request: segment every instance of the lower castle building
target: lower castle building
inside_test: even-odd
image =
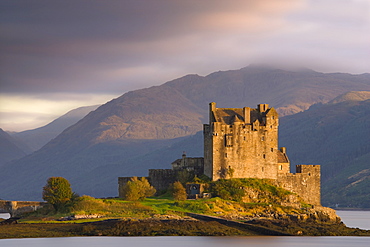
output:
[[[205,175],[214,181],[219,179],[238,178],[248,178],[271,179],[279,186],[297,194],[306,202],[313,205],[321,205],[320,198],[320,165],[296,165],[296,173],[290,173],[290,162],[284,147],[278,148],[278,129],[279,121],[278,114],[274,108],[269,108],[269,104],[259,104],[257,108],[253,109],[248,107],[240,108],[216,108],[216,103],[212,102],[209,108],[209,123],[203,125],[204,141],[204,158],[188,158],[184,153],[181,160],[180,158],[172,163],[172,169],[153,169],[149,170],[148,181],[159,191],[166,190],[172,182],[173,183],[186,171],[198,176]],[[121,176],[118,180],[119,184],[119,191],[130,178]]]

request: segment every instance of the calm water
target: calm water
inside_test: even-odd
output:
[[[241,246],[282,247],[305,247],[309,246],[330,247],[346,247],[350,246],[361,247],[370,247],[370,237],[271,237],[260,236],[262,237],[81,237],[59,238],[14,239],[6,239],[0,240],[0,247],[48,247],[52,246],[55,247],[63,246],[74,247],[87,246],[91,247],[120,246],[125,246],[132,245],[136,247],[174,247],[223,247],[228,246],[237,247]],[[364,229],[370,229],[370,211],[337,211],[337,213],[342,219],[346,225],[353,227],[358,227]],[[0,214],[0,217],[5,218],[6,215]]]
[[[0,218],[7,219],[10,217],[10,214],[6,213],[0,213]]]
[[[0,246],[13,247],[60,247],[64,246],[73,247],[85,246],[94,247],[108,246],[113,247],[117,246],[154,247],[221,247],[230,246],[235,247],[256,246],[267,247],[271,246],[276,247],[306,247],[310,246],[329,247],[347,247],[351,246],[362,247],[369,247],[370,241],[370,237],[73,237],[69,238],[55,238],[33,239],[10,239],[0,240]]]
[[[361,229],[365,229],[370,230],[370,211],[342,211],[336,210],[337,214],[348,227],[352,227],[355,228],[357,227]]]

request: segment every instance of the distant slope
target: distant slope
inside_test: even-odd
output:
[[[0,130],[0,167],[10,161],[26,156],[26,153],[30,151],[29,146],[28,148],[25,144],[18,140],[14,138],[7,133],[1,129]]]
[[[335,98],[328,103],[333,104],[334,104],[346,101],[364,101],[370,99],[370,91],[350,91]]]
[[[99,105],[92,106],[80,107],[70,111],[46,125],[42,127],[30,130],[19,132],[12,135],[22,140],[25,143],[34,151],[39,149],[52,139],[59,135],[63,130],[72,125],[76,123],[84,117],[90,112],[95,110]]]
[[[272,106],[278,108],[283,115],[301,111],[316,103],[327,102],[345,92],[357,90],[370,90],[370,79],[369,75],[327,74],[309,71],[294,72],[254,67],[253,66],[239,70],[214,73],[204,77],[193,75],[186,76],[158,86],[129,92],[101,106],[74,125],[68,128],[38,151],[4,167],[0,175],[0,188],[8,188],[0,193],[0,198],[11,199],[34,200],[40,198],[40,190],[49,176],[63,176],[71,181],[76,191],[81,194],[100,195],[116,195],[116,189],[112,191],[116,184],[118,176],[132,175],[133,171],[143,174],[147,174],[147,168],[164,167],[168,166],[169,157],[180,157],[182,150],[177,154],[156,156],[158,152],[202,130],[202,124],[208,120],[208,102],[215,101],[219,107],[240,107],[247,106],[254,107],[259,103],[268,103]]]
[[[280,146],[286,146],[290,159],[293,164],[320,164],[322,168],[322,180],[323,184],[322,193],[322,202],[326,205],[332,205],[339,204],[348,206],[363,207],[370,207],[370,164],[369,160],[370,154],[370,100],[362,101],[349,100],[333,104],[318,105],[304,112],[282,118],[280,122]]]

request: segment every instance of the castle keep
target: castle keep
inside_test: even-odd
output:
[[[248,107],[240,108],[217,108],[216,103],[212,102],[209,106],[209,123],[204,125],[204,158],[187,158],[184,154],[182,159],[177,160],[172,163],[172,169],[163,169],[149,170],[149,182],[158,190],[167,189],[170,184],[174,182],[180,171],[190,171],[199,176],[203,174],[207,176],[214,181],[219,179],[238,178],[248,178],[271,179],[279,186],[298,194],[303,199],[308,203],[315,205],[320,205],[320,165],[300,165],[296,166],[296,173],[290,173],[290,164],[285,148],[278,148],[278,130],[279,120],[277,112],[274,108],[269,108],[269,104],[259,104],[257,108],[253,109]],[[129,178],[119,178],[120,188],[127,182]]]

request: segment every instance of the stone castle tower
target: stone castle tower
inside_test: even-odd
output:
[[[286,148],[282,147],[279,150],[278,143],[278,133],[279,119],[278,114],[274,108],[269,108],[269,104],[259,104],[255,110],[248,107],[240,108],[216,108],[216,103],[212,102],[209,106],[209,124],[204,124],[204,174],[214,181],[223,178],[248,178],[273,179],[277,185],[298,194],[307,202],[314,205],[321,205],[320,186],[320,165],[296,165],[296,173],[290,173],[290,162],[286,153]]]
[[[278,149],[278,115],[274,108],[269,108],[268,104],[260,104],[257,109],[252,109],[248,107],[240,108],[216,108],[216,103],[211,102],[209,112],[209,124],[204,124],[204,173],[213,180],[217,180],[221,178],[260,178],[277,179],[278,173],[285,173],[289,172],[289,161],[284,148]]]

